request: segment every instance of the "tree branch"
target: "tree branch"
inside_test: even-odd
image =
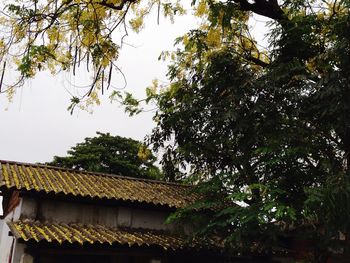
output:
[[[265,68],[266,67],[270,65],[270,64],[263,61],[257,58],[251,56],[249,57],[245,57],[246,60],[247,58],[247,60],[252,62],[257,65]]]
[[[115,5],[107,2],[107,0],[103,0],[100,2],[96,2],[97,4],[110,8],[114,10],[122,10],[124,7],[126,3],[134,3],[138,0],[122,0],[122,1],[119,5]]]
[[[286,16],[285,16],[283,11],[278,4],[277,0],[255,0],[253,4],[247,1],[249,0],[234,0],[235,3],[239,4],[241,10],[244,11],[251,11],[257,14],[276,20],[280,22],[284,20],[286,20]]]

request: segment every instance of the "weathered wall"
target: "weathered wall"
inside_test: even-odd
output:
[[[28,255],[24,254],[26,246],[24,243],[19,243],[13,236],[9,236],[10,229],[5,222],[14,221],[21,219],[28,219],[39,220],[45,222],[55,222],[93,224],[100,224],[112,227],[124,226],[122,227],[140,228],[160,230],[172,230],[175,226],[164,223],[170,212],[153,209],[144,209],[125,206],[108,206],[102,205],[84,204],[77,202],[69,202],[50,200],[41,200],[26,196],[20,198],[19,205],[0,222],[0,263],[9,263],[10,258],[12,258],[12,263],[32,263],[32,258]]]
[[[49,200],[37,200],[28,197],[24,197],[22,207],[21,218],[30,218],[42,221],[49,221],[70,223],[74,222],[88,224],[100,224],[112,227],[125,226],[123,227],[141,228],[161,230],[169,230],[173,229],[173,226],[168,224],[164,224],[165,219],[169,216],[169,212],[147,209],[142,209],[123,206],[114,207],[110,206],[83,204],[76,202],[68,202]]]
[[[21,208],[23,204],[22,200],[21,199],[19,205],[2,220],[0,220],[1,233],[0,238],[0,263],[9,263],[10,258],[12,258],[12,263],[19,263],[20,261],[20,255],[21,257],[23,251],[19,251],[20,249],[23,250],[25,245],[21,244],[20,246],[13,236],[9,236],[10,229],[6,223],[6,222],[13,221],[17,220],[20,216]]]

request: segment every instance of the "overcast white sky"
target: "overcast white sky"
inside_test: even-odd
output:
[[[124,112],[123,108],[115,102],[111,104],[106,95],[102,100],[103,104],[95,107],[93,114],[77,109],[72,116],[67,110],[70,97],[66,89],[73,89],[69,84],[68,78],[73,84],[74,80],[67,74],[60,74],[54,77],[45,72],[39,74],[36,78],[30,81],[27,86],[18,91],[13,102],[9,103],[6,97],[1,93],[0,98],[0,159],[27,162],[44,162],[52,160],[54,155],[64,155],[69,148],[87,137],[94,136],[96,131],[109,132],[114,135],[118,135],[141,140],[150,132],[153,126],[152,113],[143,113],[135,117],[129,117]],[[139,34],[132,33],[125,41],[135,47],[125,45],[121,51],[118,63],[126,76],[127,80],[126,90],[135,94],[140,98],[144,97],[145,87],[151,84],[152,79],[157,78],[165,81],[166,63],[157,60],[161,51],[173,49],[173,40],[195,26],[194,20],[188,16],[177,18],[175,25],[163,19],[158,26],[155,15],[148,19],[145,29]],[[113,84],[118,87],[124,86],[122,80],[117,78]]]
[[[102,98],[103,104],[95,107],[93,114],[77,109],[72,116],[67,110],[70,97],[66,89],[72,89],[67,80],[79,82],[79,78],[85,78],[84,73],[75,79],[67,74],[60,74],[54,77],[45,72],[40,74],[23,88],[16,93],[13,103],[9,103],[6,97],[1,93],[0,98],[0,159],[27,162],[44,162],[52,160],[54,155],[65,155],[67,150],[86,137],[94,136],[96,131],[109,132],[114,135],[118,135],[142,140],[146,134],[149,134],[153,126],[152,113],[143,113],[135,117],[129,117],[117,103],[110,103],[107,97]],[[156,21],[156,16],[151,15],[147,21],[145,29],[138,34],[131,33],[125,42],[130,43],[135,47],[124,46],[120,53],[118,64],[126,76],[128,82],[126,90],[142,98],[144,94],[145,87],[151,83],[152,79],[156,78],[166,81],[165,74],[167,70],[166,63],[156,60],[162,50],[172,50],[174,39],[196,26],[194,19],[189,15],[177,18],[174,25],[162,18],[159,26]],[[261,23],[254,23],[256,35],[261,39],[264,32]],[[114,86],[124,86],[121,80],[115,80]]]

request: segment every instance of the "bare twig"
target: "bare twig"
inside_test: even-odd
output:
[[[0,92],[1,94],[1,90],[3,82],[4,76],[6,65],[6,61],[4,61],[3,65],[3,69],[1,74],[0,85]]]

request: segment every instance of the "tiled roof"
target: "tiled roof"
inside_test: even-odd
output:
[[[176,208],[183,207],[195,199],[193,195],[189,194],[189,187],[184,185],[169,183],[158,181],[133,178],[104,174],[79,171],[42,165],[13,162],[0,160],[0,187],[12,188],[22,190],[51,193],[62,193],[66,195],[78,196],[94,198],[102,198],[138,202],[143,202],[156,205],[164,205]]]
[[[203,243],[195,242],[187,243],[186,238],[182,238],[178,236],[161,231],[138,229],[118,228],[111,228],[101,225],[85,225],[74,223],[69,224],[61,223],[42,223],[37,221],[25,220],[7,223],[13,235],[18,239],[22,239],[26,241],[32,240],[38,242],[40,241],[64,243],[62,242],[85,244],[83,243],[98,244],[107,244],[111,245],[116,244],[134,246],[134,245],[143,246],[149,246],[153,245],[158,246],[166,250],[169,249],[175,250],[185,248],[199,248],[204,247]],[[207,243],[205,247],[209,246]]]

